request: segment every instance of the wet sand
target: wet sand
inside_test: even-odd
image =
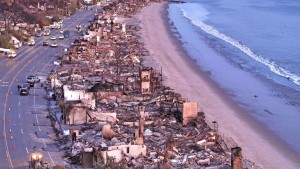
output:
[[[209,78],[205,72],[201,72],[192,59],[189,58],[183,49],[180,42],[173,34],[170,30],[167,15],[167,3],[154,3],[145,8],[137,16],[141,21],[142,30],[141,35],[146,47],[150,53],[150,57],[144,59],[144,64],[152,67],[158,70],[162,67],[163,72],[164,84],[174,89],[188,99],[192,101],[197,101],[199,106],[199,111],[204,111],[209,125],[213,121],[217,121],[219,125],[219,130],[222,135],[232,137],[238,145],[242,147],[242,152],[244,157],[254,162],[263,168],[269,169],[274,168],[282,169],[285,168],[293,169],[300,168],[299,159],[297,163],[297,157],[291,152],[284,148],[284,143],[279,139],[274,139],[274,136],[266,130],[264,126],[256,121],[240,108],[236,106],[234,102],[213,82]]]

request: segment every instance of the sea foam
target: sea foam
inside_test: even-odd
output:
[[[220,32],[215,28],[211,26],[204,23],[204,22],[209,14],[200,4],[192,3],[186,3],[184,4],[178,4],[178,6],[182,13],[185,18],[189,19],[192,24],[198,27],[205,32],[226,42],[237,48],[248,56],[262,64],[268,67],[270,71],[271,71],[278,75],[288,79],[294,83],[298,85],[300,85],[300,77],[285,69],[276,64],[275,62],[267,59],[253,52],[250,48],[234,39]]]

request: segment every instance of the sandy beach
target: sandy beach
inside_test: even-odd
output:
[[[209,125],[213,121],[217,121],[219,126],[219,130],[222,135],[232,138],[242,149],[243,156],[263,168],[270,169],[285,169],[283,168],[293,169],[300,168],[299,159],[297,163],[297,157],[292,153],[284,148],[284,143],[279,140],[274,141],[272,134],[264,129],[262,125],[257,122],[239,108],[230,100],[228,96],[211,81],[205,72],[201,72],[192,59],[189,58],[181,46],[181,42],[177,40],[170,30],[167,15],[167,3],[152,3],[149,7],[143,8],[142,12],[137,15],[141,22],[142,30],[141,34],[146,47],[149,51],[151,57],[145,59],[144,63],[158,70],[162,67],[163,72],[164,84],[174,89],[188,99],[192,101],[197,101],[199,106],[199,111],[204,111]]]

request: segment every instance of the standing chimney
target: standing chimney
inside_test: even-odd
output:
[[[233,147],[235,148],[231,148],[231,168],[234,169],[243,169],[242,156],[241,150],[242,151],[241,147]]]

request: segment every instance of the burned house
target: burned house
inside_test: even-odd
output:
[[[216,130],[211,128],[205,121],[204,113],[199,111],[201,105],[195,102],[189,102],[178,93],[162,84],[162,72],[142,65],[143,58],[149,54],[142,45],[136,32],[140,29],[137,25],[111,22],[117,16],[124,17],[129,16],[148,3],[144,1],[129,1],[105,7],[106,13],[95,16],[95,21],[91,23],[89,37],[88,39],[78,39],[69,49],[69,53],[62,57],[62,65],[58,66],[50,77],[51,88],[61,88],[63,94],[60,100],[63,111],[63,123],[70,128],[66,135],[60,135],[60,139],[66,143],[60,147],[66,151],[65,161],[75,164],[80,164],[85,167],[107,165],[111,159],[116,163],[124,161],[125,168],[202,168],[206,167],[219,168],[230,168],[230,155],[231,149],[224,145]]]

